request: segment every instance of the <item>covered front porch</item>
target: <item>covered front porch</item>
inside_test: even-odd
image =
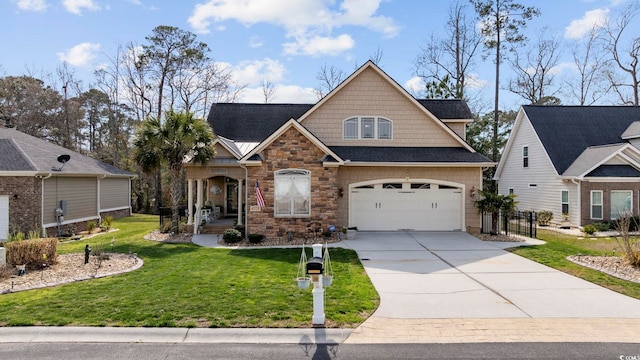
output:
[[[189,209],[187,217],[187,225],[202,224],[211,224],[223,220],[234,219],[237,225],[245,225],[246,172],[241,167],[221,167],[206,165],[201,166],[191,165],[186,168],[187,194],[187,209]],[[197,232],[198,227],[194,225],[194,232]]]

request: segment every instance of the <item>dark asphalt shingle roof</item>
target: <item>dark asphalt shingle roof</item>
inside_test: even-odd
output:
[[[555,167],[558,174],[563,174],[566,170],[585,149],[591,146],[597,146],[618,143],[622,142],[621,136],[632,123],[640,120],[640,107],[630,106],[537,106],[529,105],[522,107],[526,114]]]
[[[276,104],[270,103],[266,104],[246,103],[218,103],[212,105],[208,118],[209,123],[215,134],[238,142],[260,142],[269,136],[291,118],[298,119],[315,104]],[[443,100],[421,99],[417,101],[439,119],[472,119],[473,117],[466,103],[461,100]]]
[[[480,153],[473,153],[462,147],[381,147],[359,146],[331,146],[330,149],[344,160],[360,162],[457,162],[479,163],[490,162],[492,161]]]
[[[629,165],[602,165],[590,172],[586,177],[640,177],[640,171]]]
[[[49,142],[26,134],[11,128],[6,128],[0,127],[0,167],[0,171],[34,171],[42,173],[51,173],[53,167],[59,168],[62,164],[57,161],[59,155],[67,154],[71,156],[70,161],[66,163],[61,174],[67,174],[100,175],[133,176],[134,174]],[[14,154],[6,157],[4,154],[8,154],[5,150]],[[6,144],[11,143],[11,148]]]

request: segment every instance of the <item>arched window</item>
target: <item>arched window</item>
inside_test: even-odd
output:
[[[311,207],[310,200],[311,190],[310,171],[301,169],[285,169],[274,172],[275,208],[275,217],[303,217],[310,216],[310,211]]]
[[[343,120],[343,139],[347,140],[372,139],[391,140],[393,133],[393,125],[391,120],[382,117],[363,116],[359,117],[353,117]]]

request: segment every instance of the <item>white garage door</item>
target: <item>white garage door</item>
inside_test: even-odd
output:
[[[460,230],[462,226],[462,190],[458,188],[429,183],[397,183],[387,182],[371,185],[360,186],[351,189],[350,198],[350,226],[356,226],[359,230],[380,231],[410,230],[425,231],[443,231]]]
[[[9,200],[8,196],[0,196],[0,240],[7,240],[8,236],[9,226]]]

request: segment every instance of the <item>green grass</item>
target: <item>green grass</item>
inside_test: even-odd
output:
[[[537,238],[544,240],[547,244],[528,247],[521,247],[510,249],[511,252],[594,283],[634,298],[640,299],[640,284],[616,278],[607,274],[578,265],[568,261],[566,257],[580,254],[601,256],[606,255],[610,256],[615,252],[616,256],[623,256],[617,241],[613,238],[598,238],[578,237],[567,235],[552,231],[539,229]]]
[[[86,243],[110,251],[111,237],[115,237],[114,252],[135,253],[145,261],[141,269],[120,275],[0,296],[0,326],[44,325],[175,327],[310,327],[313,309],[311,290],[299,290],[295,281],[300,253],[300,249],[273,249],[239,250],[202,248],[191,244],[167,244],[144,240],[143,236],[158,226],[157,216],[137,215],[114,222],[113,227],[120,230],[83,241],[59,245],[59,253],[83,252]],[[379,297],[364,271],[355,252],[344,249],[330,249],[334,275],[333,285],[326,289],[326,325],[330,327],[355,327],[367,318],[379,304]]]

